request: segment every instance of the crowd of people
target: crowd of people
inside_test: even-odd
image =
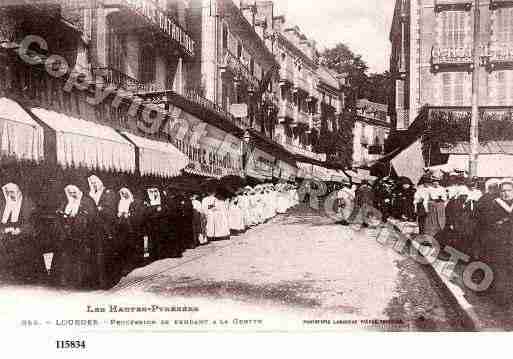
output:
[[[53,216],[43,215],[28,195],[15,183],[8,183],[1,188],[4,196],[0,196],[0,209],[2,216],[0,227],[0,263],[4,275],[27,282],[51,279],[53,285],[69,288],[106,289],[112,287],[124,276],[134,269],[160,259],[181,257],[185,251],[219,240],[227,240],[265,222],[298,204],[298,196],[296,186],[284,183],[249,186],[234,191],[212,188],[191,192],[171,187],[165,188],[146,188],[136,193],[126,186],[114,191],[105,187],[99,176],[91,175],[88,179],[88,192],[71,183],[63,187],[65,198]],[[42,233],[47,237],[50,232],[53,238],[52,247],[53,256],[50,268],[43,262],[43,255],[47,248],[43,248]]]
[[[349,219],[349,224],[355,218],[355,214],[377,209],[377,213],[384,222],[391,217],[404,221],[417,222],[420,235],[427,235],[436,240],[440,247],[440,256],[447,260],[451,255],[444,248],[451,247],[468,256],[470,260],[485,262],[493,271],[494,279],[487,293],[499,304],[508,304],[513,290],[513,213],[513,178],[490,179],[486,182],[464,177],[462,173],[452,173],[439,177],[427,172],[416,186],[407,178],[383,178],[375,182],[373,186],[364,181],[359,187],[345,190],[355,194],[354,208]],[[363,224],[367,225],[372,213],[363,213]],[[479,274],[474,281],[480,282]]]

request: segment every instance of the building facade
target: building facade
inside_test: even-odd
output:
[[[365,99],[357,100],[357,118],[354,129],[353,166],[358,167],[366,167],[372,164],[384,156],[384,144],[390,133],[391,127],[391,123],[387,105],[371,102]]]
[[[195,0],[50,0],[17,6],[0,7],[1,76],[0,83],[3,95],[12,97],[29,108],[41,108],[57,114],[108,126],[117,131],[157,143],[156,147],[169,142],[189,158],[185,173],[213,177],[254,174],[261,180],[284,178],[293,180],[297,160],[326,163],[326,155],[312,151],[312,141],[322,141],[318,129],[324,122],[329,129],[334,129],[344,101],[341,83],[337,76],[319,66],[315,42],[306,38],[298,28],[285,25],[284,18],[275,16],[273,3],[269,1]],[[19,54],[28,35],[43,39],[44,46],[36,41],[29,46],[29,60]],[[248,149],[252,158],[248,160],[246,153]]]
[[[395,77],[395,102],[392,109],[392,120],[397,129],[405,129],[414,120],[422,106],[471,108],[473,62],[472,57],[474,41],[478,41],[480,61],[480,65],[476,70],[479,74],[479,106],[501,108],[513,105],[513,13],[513,5],[512,1],[488,0],[480,2],[480,18],[479,37],[475,40],[473,35],[474,19],[474,2],[469,0],[397,0],[390,36],[392,47],[390,70]]]

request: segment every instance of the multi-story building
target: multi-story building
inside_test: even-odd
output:
[[[390,69],[395,78],[395,105],[392,111],[392,120],[398,129],[406,129],[415,118],[423,104],[433,107],[464,108],[469,109],[471,105],[472,83],[472,71],[479,71],[479,90],[479,107],[509,107],[513,105],[513,25],[513,5],[512,1],[488,0],[480,2],[480,23],[478,39],[474,39],[473,33],[474,21],[474,2],[470,0],[397,0],[390,35],[392,46]],[[481,63],[477,69],[473,69],[473,42],[478,41]]]
[[[339,79],[318,65],[315,43],[304,36],[297,27],[285,26],[283,17],[275,17],[272,1],[193,0],[47,0],[0,8],[1,72],[0,83],[3,92],[31,107],[37,107],[54,113],[108,126],[117,131],[142,138],[141,144],[155,143],[154,153],[165,144],[172,144],[190,159],[185,172],[205,176],[242,175],[250,172],[265,180],[273,178],[294,178],[295,161],[311,160],[318,164],[326,161],[326,155],[312,152],[312,140],[319,140],[316,124],[323,121],[334,128],[344,102]],[[28,65],[17,53],[27,35],[34,35],[45,40],[45,46],[31,46],[29,51],[34,57]],[[249,172],[244,149],[249,147],[254,158]],[[164,163],[156,173],[177,173]],[[66,69],[61,76],[52,76],[59,69]],[[142,156],[135,167],[141,167]],[[140,156],[150,152],[139,151]]]
[[[388,110],[387,105],[372,102],[365,99],[357,100],[357,115],[354,129],[353,156],[353,166],[357,167],[360,166],[365,167],[380,159],[384,154],[384,144],[390,133],[390,116],[388,116]]]

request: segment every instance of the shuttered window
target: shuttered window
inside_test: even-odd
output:
[[[453,47],[455,48],[464,46],[465,34],[465,19],[466,13],[462,11],[446,11],[441,13],[442,21],[442,47]]]
[[[497,40],[500,42],[513,42],[513,8],[502,8],[497,11],[496,20],[496,26],[495,30],[497,35]]]
[[[108,63],[109,67],[123,73],[125,72],[125,64],[124,59],[126,58],[125,49],[124,47],[125,43],[124,36],[117,34],[115,27],[109,24],[108,27],[107,45],[108,47],[107,51]]]
[[[442,84],[443,88],[442,93],[443,98],[442,101],[444,105],[450,105],[451,103],[451,91],[452,83],[451,74],[449,73],[444,73],[442,76]]]
[[[459,72],[461,73],[454,73],[455,80],[454,83],[454,105],[458,105],[460,106],[464,104],[464,73]]]
[[[155,49],[151,46],[147,45],[147,46],[142,47],[141,51],[140,62],[140,80],[144,83],[150,83],[155,81],[156,63]]]
[[[505,71],[501,71],[497,73],[497,82],[498,80],[497,92],[499,104],[504,104],[505,101],[507,97],[507,86],[506,73]]]

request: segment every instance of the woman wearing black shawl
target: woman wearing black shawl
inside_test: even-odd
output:
[[[118,249],[116,253],[115,261],[117,265],[119,276],[124,276],[141,264],[144,257],[143,239],[141,229],[141,202],[136,199],[127,187],[123,187],[118,191],[117,206],[117,215],[115,229],[116,240]]]
[[[116,280],[116,259],[117,245],[115,237],[114,229],[116,217],[116,203],[114,193],[105,187],[102,181],[96,175],[92,175],[88,179],[90,189],[89,196],[94,202],[97,208],[96,227],[95,255],[97,267],[97,286],[102,289],[107,289],[111,287]]]
[[[31,199],[22,193],[17,184],[9,183],[2,187],[2,191],[3,195],[0,195],[0,213],[1,217],[0,226],[0,265],[4,273],[9,277],[8,279],[20,280],[24,282],[36,282],[43,279],[45,272],[42,251],[36,229],[35,222],[35,206]]]
[[[52,273],[55,279],[57,285],[64,287],[82,288],[96,285],[95,277],[96,263],[94,255],[95,241],[95,222],[97,214],[97,209],[92,199],[83,195],[82,191],[77,187],[73,185],[67,185],[64,190],[68,201],[62,205],[57,211],[58,218],[57,235],[59,244],[54,257]]]
[[[478,209],[478,238],[482,252],[479,260],[485,263],[492,268],[494,278],[489,292],[494,300],[499,304],[506,304],[511,303],[511,296],[513,293],[513,232],[513,181],[509,180],[500,184],[499,198],[482,202]]]

